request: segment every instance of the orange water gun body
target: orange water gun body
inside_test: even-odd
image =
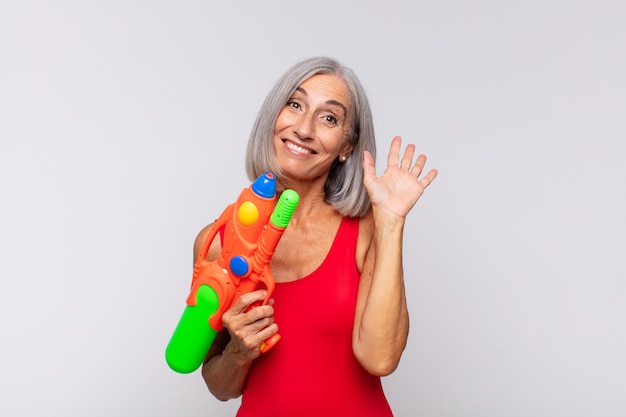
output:
[[[228,206],[213,225],[207,236],[194,266],[191,289],[186,301],[187,305],[166,350],[166,359],[169,366],[175,371],[182,373],[192,372],[200,366],[217,333],[223,329],[222,316],[236,301],[243,294],[260,289],[267,289],[267,295],[261,304],[267,304],[274,290],[275,284],[269,265],[271,258],[299,200],[298,194],[292,190],[285,190],[276,203],[276,187],[275,176],[267,171],[240,193],[236,202]],[[213,261],[206,260],[210,246],[220,230],[223,230],[222,248],[217,259]],[[261,352],[266,352],[281,338],[277,333],[261,345]]]

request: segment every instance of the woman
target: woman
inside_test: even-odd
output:
[[[267,170],[276,173],[279,189],[291,188],[299,193],[300,202],[275,252],[270,267],[277,283],[272,303],[247,311],[248,306],[265,298],[264,290],[245,294],[223,316],[224,330],[216,338],[203,365],[202,374],[210,391],[221,401],[243,395],[239,416],[392,416],[381,386],[380,377],[392,373],[398,364],[407,340],[409,323],[403,282],[402,243],[405,217],[437,174],[434,169],[420,178],[426,157],[421,154],[413,163],[415,147],[409,144],[401,156],[401,138],[392,139],[387,168],[381,177],[375,176],[375,144],[370,109],[363,89],[353,72],[330,58],[305,59],[287,71],[270,92],[262,106],[252,132],[247,151],[247,173],[252,181]],[[261,354],[258,349],[262,342],[279,331],[282,338],[269,352]],[[195,246],[195,260],[210,226],[198,234]],[[216,258],[221,249],[216,239],[209,253],[209,259]]]

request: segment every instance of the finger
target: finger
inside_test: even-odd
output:
[[[278,333],[278,327],[276,323],[271,323],[263,327],[253,331],[250,327],[247,328],[245,336],[240,337],[236,343],[246,350],[248,354],[253,354],[253,359],[257,357],[260,352],[261,345],[268,339]]]
[[[275,322],[273,316],[274,312],[273,306],[265,305],[250,309],[252,310],[246,313],[235,313],[232,309],[227,311],[222,317],[223,324],[229,331],[233,335],[237,335],[238,339],[243,339],[248,335],[253,334]]]
[[[255,344],[257,348],[264,342],[268,339],[273,336],[277,333],[279,329],[277,323],[272,323],[260,330],[255,334]]]
[[[257,302],[264,300],[267,295],[267,290],[258,290],[252,292],[246,293],[240,296],[237,300],[233,305],[231,309],[236,313],[242,313],[248,309],[251,305]]]
[[[273,314],[274,314],[274,310],[273,306],[267,305],[261,305],[251,309],[245,313],[245,321],[248,323],[252,323],[256,321],[268,318],[272,318]]]
[[[439,172],[435,169],[431,169],[421,180],[419,180],[420,185],[425,189],[426,188],[432,183],[437,176]]]
[[[401,137],[397,136],[393,138],[391,143],[390,150],[388,155],[387,162],[388,166],[392,166],[396,167],[398,166],[401,144]]]
[[[420,154],[417,159],[410,171],[412,173],[418,178],[422,171],[427,159],[426,155]]]
[[[268,317],[254,322],[249,325],[248,324],[248,329],[250,332],[250,334],[257,334],[261,332],[268,327],[275,325],[275,321],[272,317]]]
[[[411,171],[411,166],[413,159],[413,158],[415,151],[415,145],[411,144],[410,144],[406,147],[404,155],[401,162],[401,168],[404,169]]]
[[[257,326],[257,323],[240,328],[233,332],[229,330],[231,333],[231,342],[238,346],[240,351],[243,350],[245,354],[252,354],[254,359],[259,352],[259,349],[262,343],[278,331],[278,326],[272,322],[266,322],[261,326]]]
[[[261,343],[278,332],[278,326],[275,322],[273,317],[265,317],[254,321],[246,325],[241,330],[247,335],[242,338],[250,348],[258,348]]]
[[[368,177],[374,176],[374,178],[376,174],[375,171],[375,163],[373,158],[370,152],[368,151],[364,151],[363,154],[363,162],[364,180]]]

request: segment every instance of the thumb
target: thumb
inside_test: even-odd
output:
[[[374,159],[369,151],[363,151],[363,162],[364,184],[369,180],[368,179],[376,176]]]

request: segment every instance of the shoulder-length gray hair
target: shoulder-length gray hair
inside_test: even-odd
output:
[[[330,204],[343,216],[362,217],[367,213],[370,207],[369,197],[363,185],[363,151],[368,150],[375,159],[376,154],[375,137],[371,112],[365,91],[357,77],[351,69],[343,66],[336,60],[326,57],[315,57],[301,61],[289,69],[277,82],[268,94],[260,109],[248,142],[246,158],[246,171],[251,182],[268,170],[276,174],[279,185],[288,188],[288,181],[281,172],[276,162],[273,140],[276,120],[279,114],[298,86],[311,77],[317,74],[330,74],[339,76],[345,83],[350,94],[349,127],[348,140],[353,146],[353,151],[344,163],[334,160],[324,190],[325,201]]]

